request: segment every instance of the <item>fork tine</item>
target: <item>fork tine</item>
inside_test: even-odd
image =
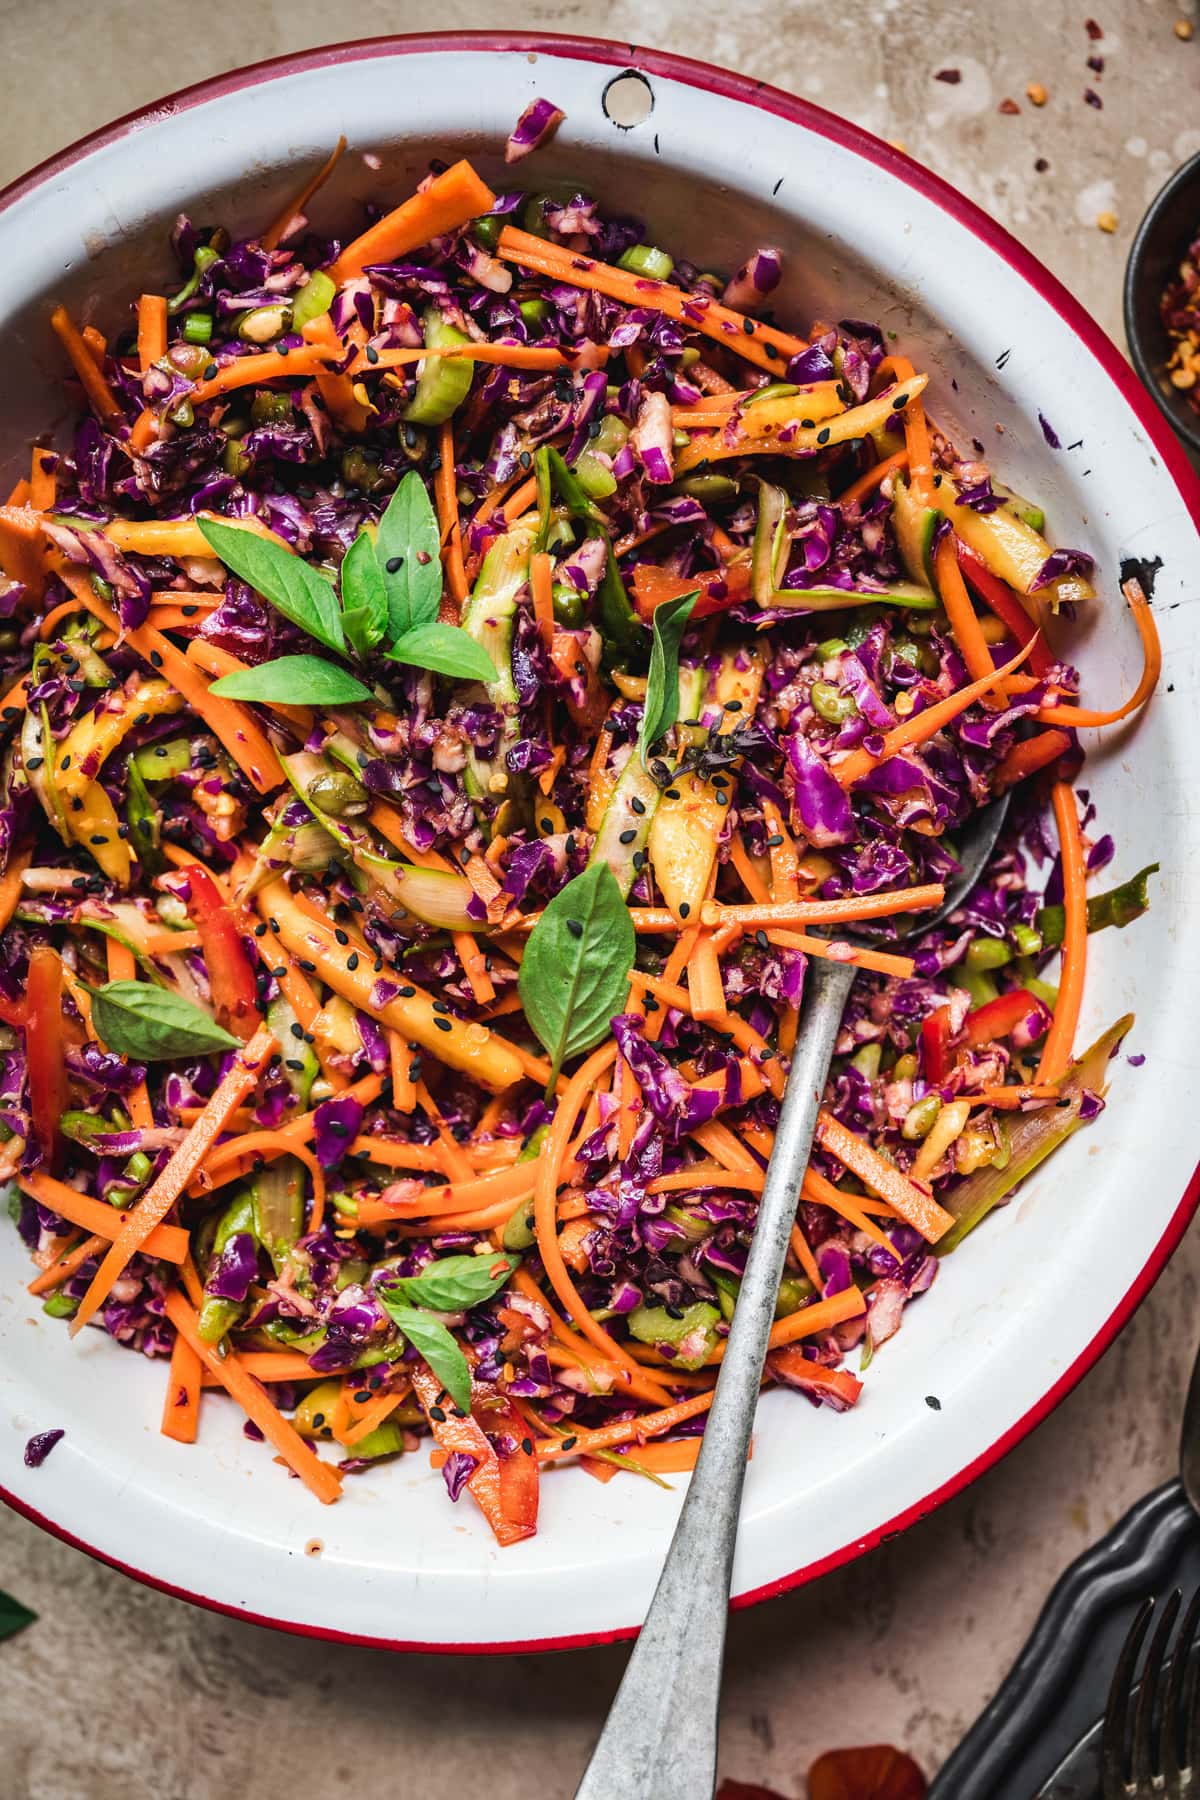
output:
[[[1167,1800],[1180,1800],[1183,1793],[1183,1773],[1190,1765],[1190,1740],[1198,1720],[1196,1704],[1199,1689],[1192,1671],[1190,1680],[1191,1649],[1200,1617],[1200,1587],[1190,1601],[1177,1636],[1164,1699],[1159,1746],[1159,1764],[1164,1781]]]
[[[1157,1701],[1163,1685],[1163,1674],[1172,1631],[1181,1602],[1181,1593],[1177,1588],[1165,1600],[1146,1654],[1134,1709],[1131,1779],[1137,1794],[1149,1794],[1159,1768],[1154,1752],[1154,1719]]]
[[[1134,1672],[1144,1636],[1155,1605],[1153,1597],[1148,1597],[1142,1603],[1129,1629],[1114,1671],[1108,1695],[1103,1725],[1101,1771],[1102,1783],[1102,1800],[1127,1800],[1125,1750],[1126,1728]]]

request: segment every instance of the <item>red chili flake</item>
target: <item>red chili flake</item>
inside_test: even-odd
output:
[[[1102,75],[1105,65],[1103,57],[1093,55],[1087,59],[1087,67],[1098,76]]]
[[[998,112],[1003,115],[1009,116],[1018,115],[1021,110],[1019,104],[1010,98],[1007,97],[999,103]]]
[[[1046,172],[1050,167],[1049,161],[1043,157],[1039,157],[1034,163],[1035,172],[1042,173]]]
[[[935,72],[934,79],[950,85],[958,85],[961,81],[961,70],[949,67]]]
[[[1097,41],[1102,39],[1104,35],[1103,29],[1097,21],[1089,17],[1085,22],[1085,27],[1088,37],[1093,41]]]
[[[721,1785],[716,1796],[716,1800],[785,1800],[774,1790],[769,1790],[761,1786],[748,1784],[732,1780],[725,1780]]]
[[[1101,110],[1103,106],[1102,98],[1091,88],[1084,89],[1084,98],[1086,103],[1096,109]]]

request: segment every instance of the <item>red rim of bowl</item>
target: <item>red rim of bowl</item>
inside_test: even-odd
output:
[[[323,47],[266,60],[199,83],[124,116],[77,141],[0,190],[0,212],[107,143],[118,141],[148,122],[284,75],[385,56],[466,50],[483,54],[542,54],[656,75],[770,112],[859,155],[939,206],[1005,260],[1075,332],[1137,417],[1200,530],[1200,481],[1159,409],[1107,335],[1061,283],[1019,241],[949,183],[862,128],[782,90],[699,60],[585,36],[545,33],[472,31],[376,37]],[[930,1514],[994,1465],[1054,1410],[1111,1344],[1153,1286],[1181,1238],[1200,1200],[1199,1163],[1165,1231],[1119,1304],[1077,1358],[1041,1399],[982,1453],[934,1491],[871,1531],[827,1556],[736,1597],[731,1604],[740,1609],[794,1589],[853,1560]],[[454,1654],[526,1653],[600,1646],[635,1636],[637,1624],[571,1636],[483,1643],[433,1643],[383,1638],[270,1617],[193,1592],[131,1566],[85,1542],[0,1487],[0,1499],[50,1534],[150,1587],[218,1613],[312,1638],[397,1651]]]

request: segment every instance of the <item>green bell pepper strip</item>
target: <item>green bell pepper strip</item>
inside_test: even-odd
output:
[[[1089,898],[1087,902],[1087,930],[1090,934],[1110,926],[1122,929],[1145,912],[1149,908],[1148,877],[1160,869],[1158,862],[1145,867],[1123,884],[1106,892]],[[1061,946],[1065,930],[1065,913],[1061,904],[1040,909],[1036,918],[1045,948]]]

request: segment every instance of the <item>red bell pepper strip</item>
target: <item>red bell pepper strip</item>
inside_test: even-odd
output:
[[[971,1048],[979,1047],[996,1039],[1007,1037],[1025,1019],[1031,1015],[1046,1015],[1046,1008],[1034,994],[1024,989],[1017,989],[1004,993],[968,1014],[964,1027],[964,1043]]]
[[[460,1418],[441,1384],[424,1363],[416,1363],[411,1370],[413,1388],[439,1447],[448,1453],[461,1452],[475,1459],[476,1467],[466,1484],[502,1548],[536,1533],[540,1480],[537,1459],[527,1428],[507,1397],[493,1384],[472,1379],[472,1415]],[[507,1439],[511,1447],[501,1456],[487,1433]]]
[[[697,619],[725,612],[750,598],[750,575],[748,563],[730,562],[722,569],[700,572],[690,577],[677,576],[655,564],[641,563],[634,568],[632,580],[635,609],[644,620],[651,621],[658,606],[698,590],[699,595],[690,617]]]
[[[59,954],[51,945],[39,944],[31,952],[27,982],[25,1033],[31,1113],[34,1133],[50,1173],[55,1173],[61,1161],[63,1144],[59,1123],[68,1100],[64,1024],[62,1010],[63,985],[62,966]]]
[[[1015,640],[1023,647],[1037,634],[1039,628],[1011,589],[988,570],[976,554],[960,541],[958,545],[959,564],[963,575],[989,608],[1008,628]],[[1047,674],[1055,659],[1044,641],[1039,639],[1031,651],[1029,661],[1032,672],[1040,678]]]
[[[199,865],[189,865],[184,871],[191,890],[188,911],[199,933],[217,1021],[234,1035],[247,1042],[262,1023],[258,1007],[256,977],[233,911],[206,870]]]
[[[944,1081],[950,1071],[951,1057],[950,1049],[951,1023],[951,1009],[946,1005],[926,1016],[921,1027],[921,1045],[925,1079],[932,1085],[937,1085]]]

